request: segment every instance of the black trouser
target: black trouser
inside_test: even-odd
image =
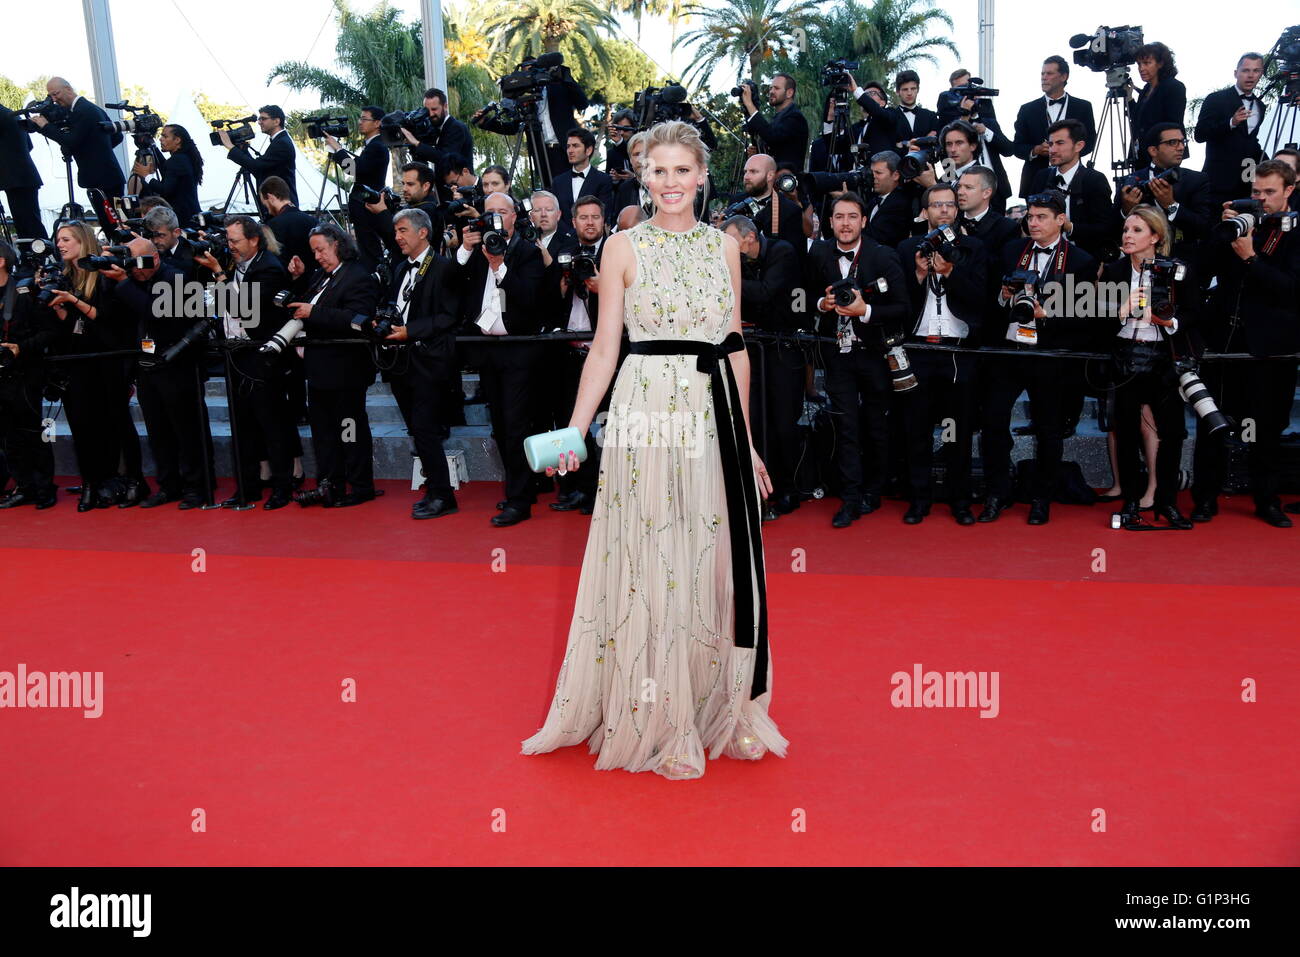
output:
[[[303,455],[301,439],[296,427],[299,422],[307,419],[307,390],[303,359],[297,355],[296,349],[285,350],[283,375],[280,381],[285,394],[289,418],[294,427],[290,431],[292,456],[296,458]]]
[[[541,354],[536,344],[501,342],[476,346],[482,393],[489,406],[493,433],[504,467],[504,498],[511,505],[527,513],[536,499],[534,473],[529,469],[522,445],[535,421],[536,411],[535,384],[536,370]]]
[[[1031,494],[1032,499],[1051,500],[1063,453],[1063,403],[1071,373],[1068,367],[1074,360],[1057,357],[1026,355],[1022,356],[992,356],[987,359],[983,388],[981,418],[981,454],[988,495],[1007,501],[1011,499],[1010,455],[1014,443],[1010,430],[1011,414],[1017,399],[1026,389],[1029,395],[1036,448],[1036,466]]]
[[[841,497],[846,505],[861,505],[865,495],[879,496],[888,471],[888,441],[887,410],[893,393],[892,381],[885,358],[856,344],[848,354],[833,350],[825,353],[825,383],[836,430],[836,458],[841,480]]]
[[[454,356],[428,357],[421,353],[418,346],[409,346],[410,364],[408,373],[401,378],[409,403],[409,413],[403,413],[426,479],[426,498],[454,500],[444,443],[450,434],[447,396],[449,379],[455,379],[457,370]],[[393,393],[397,394],[397,382],[393,381]]]
[[[352,492],[367,495],[374,493],[373,444],[366,407],[366,386],[337,389],[318,388],[308,380],[309,417],[316,460],[318,482],[328,479],[338,492],[342,492],[345,479]]]
[[[360,197],[350,197],[347,202],[347,209],[353,228],[361,261],[368,269],[373,269],[383,257],[383,243],[381,235],[376,228],[376,216],[368,210]]]
[[[802,349],[796,343],[761,340],[754,343],[750,353],[750,421],[756,448],[768,470],[774,497],[796,496],[795,472],[801,445],[797,422],[802,414],[805,380],[805,358]]]
[[[907,352],[918,386],[899,395],[907,446],[907,459],[912,501],[928,505],[933,499],[931,475],[934,455],[934,427],[936,422],[949,418],[953,420],[954,435],[950,442],[946,466],[946,485],[951,506],[969,505],[971,500],[971,464],[973,425],[974,357],[968,354],[912,349]]]
[[[1265,506],[1278,503],[1281,435],[1288,426],[1296,384],[1297,363],[1296,359],[1263,359],[1205,364],[1199,373],[1224,412],[1241,420],[1254,419],[1254,438],[1247,445],[1251,492],[1257,506]],[[1193,499],[1198,504],[1213,502],[1222,489],[1227,467],[1226,448],[1221,437],[1210,437],[1202,422],[1198,421],[1194,460]]]
[[[43,439],[42,412],[43,368],[39,366],[33,369],[20,370],[11,375],[0,374],[0,448],[19,492],[40,493],[53,488],[54,463],[52,444]]]
[[[1156,485],[1153,503],[1157,509],[1175,504],[1183,441],[1186,437],[1184,401],[1178,391],[1175,374],[1167,360],[1153,369],[1122,381],[1115,387],[1114,427],[1120,484],[1125,502],[1138,502],[1144,494],[1147,484],[1139,465],[1143,444],[1141,421],[1143,404],[1151,408],[1159,441],[1156,462],[1147,464],[1155,469]]]
[[[235,392],[230,410],[236,418],[243,489],[248,501],[258,501],[261,497],[260,461],[264,455],[269,462],[271,472],[270,483],[272,490],[287,493],[291,490],[293,455],[293,438],[291,434],[296,431],[283,391],[275,381],[275,373],[268,373],[268,381],[253,381],[235,371],[231,379]]]
[[[119,358],[80,360],[70,363],[68,386],[63,403],[72,437],[79,470],[83,483],[96,489],[103,483],[118,474],[119,463],[123,456],[124,418],[131,426],[130,434],[135,435],[134,424],[130,422],[129,395],[123,360]],[[138,471],[139,455],[138,436],[135,445],[135,457]]]
[[[154,459],[159,490],[171,495],[193,494],[203,496],[205,492],[204,444],[207,432],[206,405],[200,410],[202,390],[194,360],[182,360],[154,370],[141,370],[137,376],[137,398],[143,414]]]
[[[39,187],[18,187],[5,189],[16,238],[49,238],[41,219],[38,200]]]
[[[565,344],[561,348],[565,351],[557,357],[559,361],[555,367],[560,373],[560,400],[555,412],[554,428],[565,428],[572,418],[588,353],[586,349]],[[559,487],[562,494],[580,492],[593,499],[596,493],[600,466],[601,448],[589,431],[584,437],[589,456],[576,473],[569,472],[559,478]],[[597,413],[608,412],[612,385],[599,404]]]

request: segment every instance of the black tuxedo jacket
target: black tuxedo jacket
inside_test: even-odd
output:
[[[188,238],[183,236],[178,240],[174,249],[161,253],[161,261],[181,274],[184,281],[190,281],[196,279],[196,270],[203,268],[196,266],[194,260],[195,252],[193,244]],[[202,269],[204,282],[208,277],[208,270]]]
[[[899,143],[930,135],[937,135],[940,126],[937,113],[920,106],[916,106],[913,112],[915,117],[914,125],[909,124],[904,108],[900,105],[896,105],[885,111],[893,115],[896,129],[898,134],[897,139]]]
[[[1269,234],[1256,229],[1253,236],[1254,248],[1259,257],[1254,264],[1246,265],[1226,242],[1212,242],[1208,259],[1219,281],[1210,300],[1214,308],[1208,312],[1205,333],[1207,344],[1216,351],[1246,351],[1255,356],[1283,355],[1300,352],[1300,231],[1286,232],[1270,256],[1262,254]],[[1233,334],[1233,317],[1238,317],[1237,332]]]
[[[809,130],[807,122],[798,106],[792,104],[774,114],[771,120],[766,119],[760,110],[749,116],[742,125],[745,130],[759,138],[767,154],[772,156],[778,168],[785,166],[797,171],[804,171],[809,139]]]
[[[306,268],[304,284],[308,281],[315,261],[309,245],[309,233],[320,223],[316,218],[294,206],[287,206],[277,215],[266,220],[265,224],[274,234],[281,247],[280,257],[286,265],[294,256],[298,256]]]
[[[290,191],[292,202],[297,206],[298,196],[296,189],[296,150],[287,131],[275,135],[261,155],[254,158],[245,146],[237,145],[228,152],[228,158],[252,174],[258,187],[269,177],[278,176],[286,182]]]
[[[543,310],[537,308],[538,289],[543,285],[545,270],[540,252],[534,244],[525,242],[517,235],[512,236],[503,258],[507,273],[499,287],[505,294],[503,323],[509,335],[533,335],[542,331],[545,318]],[[453,269],[460,282],[461,292],[463,333],[467,335],[485,335],[476,323],[482,308],[489,265],[485,256],[477,246],[465,264],[453,259]]]
[[[1110,348],[1104,331],[1114,331],[1112,326],[1097,322],[1093,316],[1064,315],[1054,314],[1057,310],[1049,308],[1047,318],[1038,321],[1038,347],[1045,349],[1101,350]],[[1045,276],[1045,281],[1060,284],[1059,302],[1072,313],[1085,311],[1074,309],[1073,299],[1080,295],[1082,286],[1096,282],[1098,271],[1097,261],[1083,249],[1062,236],[1059,241],[1067,246],[1064,269],[1057,271],[1055,256]],[[1034,247],[1034,240],[1027,238],[1017,238],[1002,248],[999,262],[1000,278],[1015,271],[1023,254]],[[1004,344],[1007,324],[1011,321],[1009,307],[1004,307],[998,320],[989,331],[988,342]],[[1068,275],[1073,277],[1074,298],[1069,295]],[[1050,298],[1039,289],[1046,309],[1050,304]]]
[[[369,318],[375,314],[380,292],[376,279],[358,260],[341,263],[328,278],[319,269],[304,294],[307,301],[325,283],[324,289],[303,322],[308,339],[365,339],[364,334],[351,326],[358,316]],[[304,351],[304,369],[307,379],[314,388],[331,389],[365,388],[375,378],[375,368],[367,348],[349,345],[308,345]]]
[[[0,341],[16,343],[19,347],[19,354],[14,361],[13,369],[20,370],[41,370],[41,361],[61,335],[53,310],[38,307],[30,290],[22,293],[10,272],[8,282],[0,288],[0,311],[4,306],[8,296],[13,295],[13,309],[11,317],[6,321],[0,312]]]
[[[1220,219],[1213,202],[1210,179],[1202,172],[1179,166],[1179,180],[1173,187],[1174,200],[1178,205],[1178,211],[1171,223],[1173,230],[1173,254],[1181,259],[1193,254],[1195,245],[1205,239],[1212,224]],[[1122,228],[1124,216],[1122,209],[1122,189],[1118,180],[1115,187],[1114,208],[1117,236]],[[1151,169],[1150,165],[1138,169],[1137,174],[1142,182],[1149,179]]]
[[[962,233],[979,239],[985,250],[985,289],[982,301],[983,320],[982,325],[981,340],[996,345],[1000,339],[1004,342],[1005,323],[998,323],[1005,316],[997,301],[1002,277],[1000,255],[1003,248],[1015,239],[1023,237],[1019,223],[995,212],[990,208],[978,222],[972,222],[960,216],[957,224]]]
[[[432,358],[450,360],[455,359],[455,333],[461,317],[461,290],[455,277],[451,260],[435,253],[430,253],[433,259],[422,277],[417,278],[412,289],[407,318],[408,337],[419,353]],[[388,294],[388,301],[396,302],[409,269],[417,269],[404,256],[396,268]]]
[[[1178,322],[1178,330],[1168,336],[1173,340],[1174,350],[1179,357],[1192,354],[1192,342],[1199,341],[1198,328],[1205,315],[1205,298],[1195,274],[1189,271],[1183,280],[1174,284],[1175,315]],[[1128,256],[1122,256],[1118,259],[1102,265],[1099,276],[1100,282],[1114,284],[1130,284],[1132,276],[1131,265]],[[1117,311],[1114,324],[1103,329],[1100,334],[1107,337],[1109,346],[1114,347],[1113,339],[1123,325],[1123,320],[1119,319]],[[1113,305],[1118,309],[1125,299],[1103,296],[1099,292],[1098,301],[1099,305]]]
[[[275,304],[274,297],[281,290],[292,288],[292,280],[279,257],[267,251],[259,251],[254,257],[244,275],[243,282],[253,286],[260,310],[257,325],[244,325],[246,334],[254,341],[264,342],[277,332],[289,318],[288,312]],[[304,260],[304,264],[310,267],[310,261]],[[234,278],[233,270],[228,273]]]
[[[588,166],[582,187],[577,196],[594,195],[604,204],[606,223],[613,223],[618,212],[614,210],[614,181],[608,174],[592,166]],[[572,208],[573,204],[572,189],[575,173],[570,169],[554,175],[550,191],[556,195],[559,202],[562,223],[572,228]]]
[[[354,178],[353,194],[356,195],[356,187],[363,185],[377,190],[386,185],[390,155],[388,148],[383,145],[382,138],[377,135],[364,145],[359,154],[354,154],[345,149],[341,149],[334,154],[335,160],[344,171]]]
[[[29,154],[33,148],[29,133],[21,128],[13,111],[0,104],[0,156],[5,157],[5,162],[0,165],[0,190],[41,187],[42,180]]]
[[[198,195],[197,172],[189,156],[178,152],[166,158],[158,149],[153,150],[160,178],[143,183],[140,189],[140,195],[160,195],[170,204],[182,226],[188,225],[201,210]]]
[[[980,119],[993,134],[992,141],[982,141],[982,145],[987,152],[990,167],[996,175],[998,184],[990,203],[992,210],[1000,215],[1005,213],[1007,202],[1012,194],[1010,182],[1002,158],[1014,155],[1014,144],[1005,136],[992,109],[988,107],[983,109]]]
[[[956,245],[967,253],[961,263],[955,264],[950,275],[944,278],[944,308],[969,327],[969,340],[977,343],[986,311],[988,262],[986,248],[980,240],[970,236],[959,235]],[[915,330],[924,310],[927,288],[917,281],[915,256],[922,237],[910,237],[898,245],[897,254],[910,304],[910,309],[905,330],[909,336],[915,336]]]
[[[150,279],[140,282],[130,276],[114,284],[112,294],[119,316],[120,324],[137,340],[146,335],[154,339],[158,353],[177,343],[194,323],[194,318],[184,316],[158,317],[153,307],[155,301],[154,288],[157,283],[164,283],[167,291],[161,294],[169,297],[179,271],[164,260]],[[189,358],[196,354],[196,350],[188,349]],[[166,313],[175,310],[162,310]]]
[[[410,151],[413,159],[424,161],[434,166],[440,180],[443,173],[447,171],[450,165],[449,161],[452,156],[457,156],[469,163],[471,169],[475,168],[474,163],[472,134],[466,124],[448,114],[431,135],[421,140],[419,145],[412,147]]]
[[[882,198],[874,193],[868,209],[869,220],[865,230],[876,242],[893,249],[910,234],[916,213],[913,190],[907,186],[901,185]]]
[[[851,126],[851,142],[863,144],[857,156],[863,166],[869,167],[872,157],[878,153],[887,151],[900,152],[897,144],[898,130],[890,117],[884,115],[880,117],[870,117],[859,120]],[[871,100],[873,107],[879,108],[875,101]]]
[[[1014,154],[1024,161],[1019,189],[1021,198],[1025,198],[1032,192],[1031,185],[1036,175],[1048,167],[1047,156],[1031,156],[1032,148],[1046,142],[1048,129],[1051,124],[1048,119],[1045,96],[1040,96],[1020,107],[1014,127],[1013,148]],[[1082,155],[1089,155],[1095,147],[1096,133],[1093,109],[1090,102],[1067,93],[1067,100],[1063,119],[1076,119],[1084,124],[1086,136],[1086,144]]]
[[[1216,201],[1247,197],[1250,192],[1250,185],[1244,175],[1245,161],[1258,162],[1264,157],[1257,133],[1263,128],[1267,118],[1263,102],[1258,103],[1262,117],[1254,135],[1248,132],[1246,121],[1230,128],[1230,119],[1243,104],[1234,87],[1229,87],[1210,94],[1204,100],[1196,123],[1194,136],[1196,141],[1207,144],[1203,170],[1209,178]]]
[[[101,107],[82,97],[76,102],[69,115],[66,132],[50,124],[41,128],[42,133],[59,144],[76,162],[78,169],[78,184],[84,188],[100,188],[111,194],[120,192],[125,183],[125,176],[113,149],[123,141],[121,132],[108,133],[98,125],[110,120]]]
[[[1147,155],[1142,145],[1142,137],[1148,129],[1156,124],[1170,122],[1184,125],[1187,98],[1185,85],[1176,78],[1163,79],[1154,87],[1148,85],[1141,90],[1132,105],[1130,112],[1131,127],[1130,138],[1136,156],[1144,160]],[[1188,149],[1184,155],[1184,162],[1191,153]]]
[[[777,197],[779,204],[778,228],[775,237],[785,241],[794,251],[798,261],[802,264],[806,258],[807,238],[804,232],[803,211],[799,204],[773,191],[765,202],[764,207],[751,219],[759,231],[773,239],[771,197]]]
[[[759,255],[748,268],[742,255],[741,308],[742,320],[768,332],[778,333],[795,331],[800,327],[803,316],[794,312],[794,294],[802,279],[801,259],[787,241],[759,235],[760,248]]]
[[[857,317],[853,317],[853,330],[868,351],[882,357],[885,353],[885,338],[905,330],[910,308],[910,303],[895,251],[879,244],[864,232],[856,271],[851,273],[862,287],[882,277],[887,280],[888,288],[885,294],[873,293],[866,298],[872,308],[868,321],[864,323]],[[810,302],[814,306],[824,296],[825,288],[841,279],[838,250],[835,242],[816,241],[809,250],[806,271],[806,285]],[[838,313],[817,311],[817,334],[834,338],[838,322]],[[831,353],[838,354],[838,348],[832,344],[823,344]]]
[[[1070,183],[1069,194],[1070,202],[1069,219],[1073,226],[1070,238],[1073,243],[1086,251],[1095,259],[1109,258],[1118,245],[1118,233],[1115,229],[1115,224],[1110,182],[1102,172],[1079,165]],[[1037,174],[1030,188],[1030,194],[1058,188],[1054,185],[1056,169],[1049,166]]]
[[[548,250],[554,260],[547,272],[547,282],[550,287],[553,305],[548,324],[549,328],[567,330],[576,291],[576,286],[570,286],[567,292],[562,291],[560,283],[563,271],[555,259],[563,251],[578,255],[582,244],[575,235],[570,233],[554,238]],[[585,303],[592,331],[595,332],[599,311],[599,295],[588,291]],[[596,266],[599,270],[608,235],[599,242],[595,257]]]

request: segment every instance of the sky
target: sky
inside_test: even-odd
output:
[[[335,27],[331,0],[296,0],[282,4],[259,0],[110,0],[121,85],[145,87],[164,113],[189,90],[206,92],[214,101],[258,106],[275,101],[288,110],[312,108],[319,104],[313,92],[295,93],[265,80],[272,67],[281,60],[305,60],[326,68],[334,68]],[[1238,55],[1252,49],[1266,54],[1284,28],[1300,22],[1300,3],[1295,0],[1251,5],[1244,17],[1224,16],[1223,4],[1202,0],[1147,5],[1146,40],[1161,40],[1172,48],[1190,99],[1229,85]],[[1128,23],[1137,6],[1130,0],[1095,0],[1085,5],[1044,3],[1039,0],[999,0],[994,6],[994,70],[983,78],[1002,93],[994,105],[1008,137],[1019,105],[1040,95],[1038,73],[1043,57],[1057,53],[1072,61],[1069,36]],[[0,44],[0,72],[21,83],[43,74],[63,74],[80,92],[93,93],[84,27],[81,0],[43,0],[39,3],[8,4]],[[959,64],[978,73],[977,0],[939,0],[955,24],[949,36],[959,48],[960,58],[941,52],[936,64],[918,63],[922,104],[933,109],[938,92],[947,87],[947,76]],[[670,28],[665,18],[645,17],[639,45],[660,67],[682,69],[689,63],[689,50],[670,51]],[[1103,76],[1075,66],[1067,92],[1090,99],[1098,117],[1105,97]],[[61,44],[31,43],[28,38],[49,36],[50,24],[68,25]],[[730,85],[737,75],[734,62],[714,72],[714,89]],[[419,17],[419,0],[394,0],[410,21]],[[636,42],[635,22],[622,16],[622,37]],[[1204,148],[1196,145],[1187,166],[1199,169]],[[1013,183],[1017,180],[1018,160],[1007,164]],[[368,9],[368,0],[353,0],[357,9]]]

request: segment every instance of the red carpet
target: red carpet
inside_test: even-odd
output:
[[[1049,526],[1027,528],[1021,506],[993,526],[957,527],[941,506],[917,529],[901,525],[899,502],[841,532],[828,527],[835,502],[815,502],[765,527],[774,672],[773,715],[792,746],[786,760],[711,761],[702,781],[673,783],[654,775],[594,771],[586,746],[528,758],[517,752],[545,715],[571,612],[587,519],[537,508],[534,520],[500,531],[487,524],[499,487],[470,485],[455,516],[419,524],[406,517],[413,495],[392,482],[387,496],[362,508],[245,513],[109,510],[77,515],[71,496],[50,512],[0,512],[1,671],[103,671],[103,716],[62,709],[0,709],[0,739],[11,784],[0,792],[0,865],[268,864],[1300,864],[1300,775],[1293,754],[1300,729],[1297,562],[1300,532],[1269,529],[1234,499],[1214,523],[1184,534],[1111,532],[1105,508],[1056,508]],[[974,708],[892,708],[891,674],[924,670],[999,672],[999,715],[984,720]],[[1258,703],[1242,703],[1242,681],[1257,683]],[[356,703],[340,701],[344,679],[356,680]],[[193,809],[204,809],[207,832],[191,831]],[[193,549],[206,550],[206,572],[192,571]],[[1093,832],[1093,809],[1104,808],[1106,831]],[[1106,571],[1092,571],[1095,548],[1105,548]],[[496,548],[504,549],[505,570],[492,570]]]

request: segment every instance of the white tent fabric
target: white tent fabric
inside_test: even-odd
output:
[[[204,160],[204,180],[199,189],[200,206],[205,209],[223,205],[240,168],[228,159],[222,147],[212,145],[209,138],[211,128],[198,111],[191,92],[180,95],[168,115],[168,122],[183,126],[195,140]],[[40,210],[47,228],[52,225],[59,211],[68,200],[67,179],[59,145],[41,134],[32,134],[33,148],[31,155],[44,184],[39,191]],[[314,210],[325,183],[322,208],[338,208],[335,188],[299,149],[297,153],[296,171],[299,207]],[[76,167],[73,163],[73,200],[90,211],[90,204],[84,190],[76,184]],[[238,190],[231,203],[231,211],[248,211],[253,209],[252,202],[243,202],[243,190]],[[251,144],[260,151],[267,139],[259,134]],[[127,137],[128,155],[134,156],[134,148]],[[110,119],[118,119],[117,113],[110,111]]]

